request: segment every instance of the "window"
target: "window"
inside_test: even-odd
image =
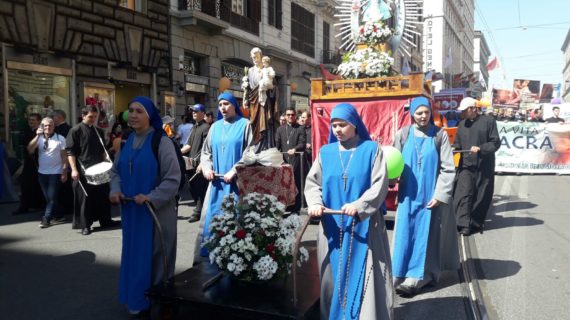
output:
[[[246,16],[246,0],[232,0],[232,12],[233,12],[242,16]]]
[[[282,29],[282,0],[268,0],[268,24],[273,26],[278,29]]]
[[[146,0],[119,0],[119,6],[132,10],[139,12],[145,12],[146,10]]]
[[[315,51],[314,49],[315,37],[315,29],[314,25],[315,17],[312,13],[306,10],[302,7],[294,3],[291,3],[291,48],[296,51],[300,52],[314,58]]]
[[[330,50],[330,27],[329,23],[325,22],[323,22],[323,50],[326,52]]]

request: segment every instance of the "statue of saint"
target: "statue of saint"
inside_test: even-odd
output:
[[[252,61],[254,65],[247,70],[247,74],[242,81],[242,87],[244,90],[244,106],[248,107],[250,111],[250,120],[253,131],[253,137],[255,145],[255,152],[257,153],[275,147],[275,131],[279,125],[278,121],[279,119],[278,97],[277,88],[273,79],[269,80],[272,84],[265,83],[264,73],[264,68],[262,60],[262,50],[256,47],[252,49],[250,53]],[[267,69],[265,69],[265,73],[270,73],[274,76],[273,68],[269,66],[269,60],[267,60]]]

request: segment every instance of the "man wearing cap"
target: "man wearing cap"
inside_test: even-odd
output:
[[[194,120],[195,124],[189,137],[180,151],[189,157],[192,164],[193,169],[186,172],[190,180],[190,191],[195,202],[195,208],[193,213],[188,220],[190,222],[195,222],[200,220],[200,218],[207,187],[207,181],[201,173],[200,161],[201,151],[205,140],[208,134],[211,125],[205,121],[205,115],[206,109],[204,105],[200,104],[197,104],[191,107],[193,120]]]
[[[162,118],[163,126],[163,128],[169,138],[173,138],[174,137],[174,133],[173,126],[174,120],[171,116],[167,115]]]
[[[467,236],[475,232],[482,232],[485,220],[493,198],[494,188],[495,152],[500,148],[500,139],[495,121],[492,117],[479,115],[475,99],[468,97],[462,100],[458,110],[462,112],[463,120],[459,123],[453,147],[457,151],[461,151],[461,157],[456,178],[453,200],[459,233]]]

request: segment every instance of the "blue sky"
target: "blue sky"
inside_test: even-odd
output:
[[[564,64],[564,58],[561,48],[570,27],[570,0],[544,0],[540,1],[522,0],[475,0],[475,29],[483,31],[491,51],[491,58],[498,54],[501,59],[502,68],[492,71],[490,77],[490,85],[499,88],[511,89],[513,80],[518,78],[534,80],[539,80],[543,83],[561,83]]]

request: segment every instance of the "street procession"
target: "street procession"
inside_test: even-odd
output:
[[[158,0],[1,0],[0,7],[0,319],[151,319],[156,320],[201,319],[411,320],[570,319],[566,308],[570,294],[570,224],[567,192],[570,181],[570,23],[564,13],[570,11],[570,1],[552,0],[540,5],[525,0]]]

